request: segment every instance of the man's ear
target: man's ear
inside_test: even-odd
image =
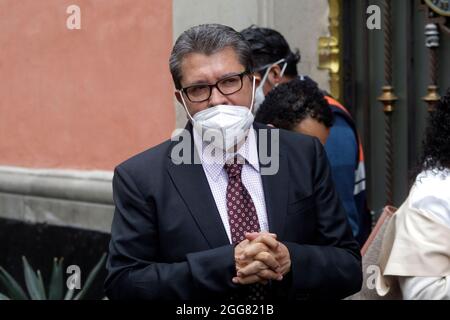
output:
[[[174,94],[178,102],[182,105],[183,105],[183,103],[181,97],[181,92],[179,91],[175,91]]]
[[[174,94],[177,100],[180,104],[181,105],[183,110],[185,110],[183,104],[183,100],[181,99],[181,95],[182,93],[178,90],[174,92]],[[189,120],[190,119],[188,114],[186,112],[186,118]]]
[[[281,74],[281,69],[279,65],[275,65],[271,67],[271,68],[268,75],[268,80],[270,84],[275,85],[280,83],[282,79]]]
[[[262,78],[261,80],[261,75],[259,73],[255,72],[256,73],[253,73],[254,78],[255,76],[255,86],[258,87],[261,82]]]

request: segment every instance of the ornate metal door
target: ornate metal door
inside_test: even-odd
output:
[[[450,85],[450,0],[330,0],[330,4],[339,2],[339,32],[333,29],[334,43],[340,53],[339,64],[339,89],[340,100],[349,107],[356,120],[365,148],[369,198],[369,206],[377,215],[386,204],[400,205],[407,195],[410,187],[412,173],[420,156],[422,140],[428,113],[432,112],[434,104]],[[368,20],[377,12],[373,9],[379,8],[380,28],[368,28]],[[330,16],[336,22],[336,12],[330,12]]]

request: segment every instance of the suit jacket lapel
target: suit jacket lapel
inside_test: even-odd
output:
[[[205,173],[201,164],[196,164],[192,160],[192,164],[183,164],[177,165],[173,163],[169,154],[168,164],[167,168],[170,176],[193,217],[210,246],[212,248],[218,247],[230,244],[218,210],[207,180]],[[186,128],[189,131],[191,139],[191,155],[193,160],[197,151],[194,145],[192,131],[192,127],[189,123]],[[177,144],[174,141],[173,145]]]
[[[282,145],[279,143],[279,168],[277,173],[273,175],[261,175],[266,205],[266,209],[269,223],[269,230],[281,237],[284,230],[285,222],[287,211],[289,172],[287,157],[283,155]],[[269,156],[271,151],[270,134],[271,128],[255,123],[254,124],[254,128],[256,129],[257,143],[260,165],[261,169],[271,165],[265,165],[261,163],[260,148],[260,129],[268,129],[269,134],[266,140],[268,143],[267,149]]]

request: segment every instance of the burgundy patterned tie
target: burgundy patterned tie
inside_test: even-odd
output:
[[[244,232],[259,232],[260,228],[255,206],[250,195],[242,182],[241,175],[243,164],[235,163],[231,164],[225,164],[225,169],[228,175],[227,198],[227,208],[233,245],[245,240]]]
[[[243,166],[242,161],[235,158],[232,164],[225,164],[224,166],[228,176],[228,181],[226,197],[227,197],[227,209],[231,233],[232,243],[237,244],[244,240],[245,240],[245,232],[260,232],[260,227],[254,203],[249,193],[244,185],[243,186],[241,175]],[[248,286],[250,291],[247,295],[247,299],[254,300],[260,300],[264,299],[266,294],[262,284],[255,284]]]

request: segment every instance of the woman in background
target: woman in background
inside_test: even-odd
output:
[[[388,291],[398,284],[403,300],[425,300],[450,299],[450,87],[446,94],[437,105],[435,110],[431,113],[423,145],[423,155],[421,159],[421,165],[407,200],[397,211],[391,220],[384,235],[380,263],[382,274],[381,280],[377,286],[378,295],[385,296]]]

